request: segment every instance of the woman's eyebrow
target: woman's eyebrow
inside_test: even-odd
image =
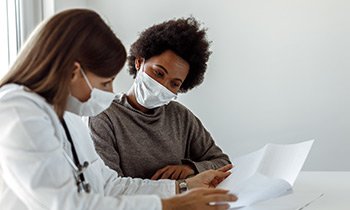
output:
[[[110,82],[108,81],[113,81],[116,77],[115,76],[113,77],[106,81]]]
[[[168,73],[168,72],[166,68],[161,65],[157,64],[154,65],[162,69],[166,72],[167,75]]]

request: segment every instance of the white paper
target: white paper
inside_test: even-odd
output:
[[[236,167],[232,171],[232,175],[225,180],[217,187],[227,189],[238,196],[238,201],[230,203],[231,208],[235,208],[249,206],[255,203],[278,197],[292,192],[292,187],[304,163],[314,141],[313,139],[302,143],[285,145],[268,144],[261,149],[257,151],[232,160]]]
[[[305,192],[293,192],[293,194],[291,194],[277,198],[273,199],[250,206],[241,208],[232,208],[232,210],[285,210],[302,210],[303,208],[306,210],[308,206],[322,198],[324,194],[323,193]]]

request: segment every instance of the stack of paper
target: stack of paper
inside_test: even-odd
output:
[[[239,197],[238,201],[230,203],[232,209],[249,206],[256,203],[278,197],[292,192],[292,187],[304,163],[314,141],[313,139],[302,143],[286,145],[281,145],[269,144],[257,151],[241,157],[232,160],[236,167],[232,170],[232,175],[222,182],[218,187],[221,188],[228,189]]]

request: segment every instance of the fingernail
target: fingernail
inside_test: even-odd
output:
[[[236,201],[238,199],[235,195],[231,194],[230,195],[230,201]]]

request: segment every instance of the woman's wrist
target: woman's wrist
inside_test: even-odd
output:
[[[176,194],[180,194],[191,189],[192,187],[191,188],[190,184],[188,180],[190,179],[184,179],[182,180],[176,180],[175,182]]]
[[[187,181],[184,179],[182,180],[178,180],[179,192],[180,194],[185,192],[188,191],[189,188],[188,187]]]
[[[169,199],[161,199],[162,210],[171,210],[171,200]]]
[[[193,180],[195,176],[191,176],[193,177],[187,178],[184,180],[186,181],[188,190],[195,188],[197,188],[193,186],[193,181],[195,180]]]

